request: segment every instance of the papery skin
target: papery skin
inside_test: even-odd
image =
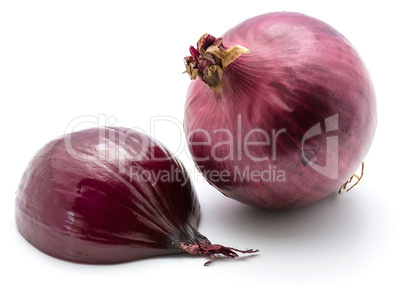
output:
[[[16,221],[18,230],[30,243],[42,251],[57,258],[82,263],[105,264],[125,262],[153,256],[180,253],[206,256],[211,259],[203,265],[208,265],[214,261],[216,253],[232,258],[238,257],[238,253],[255,253],[259,250],[241,250],[212,243],[197,231],[200,218],[200,205],[190,178],[181,162],[168,151],[162,144],[139,132],[121,127],[102,127],[73,132],[50,142],[41,149],[29,164],[23,176],[17,193],[16,204]]]
[[[277,12],[262,15],[246,20],[222,35],[222,45],[226,48],[239,45],[249,49],[249,53],[241,56],[224,69],[222,78],[223,88],[220,93],[211,89],[198,78],[191,82],[186,99],[184,125],[191,153],[198,168],[210,183],[225,195],[246,204],[269,209],[290,209],[308,205],[324,198],[339,189],[359,167],[367,154],[374,136],[377,122],[375,92],[367,70],[357,52],[346,38],[330,26],[319,20],[299,13]],[[313,169],[309,162],[322,166],[326,165],[327,136],[337,136],[338,146],[338,172],[335,180]],[[284,171],[286,180],[282,182],[251,179],[241,181],[233,179],[237,171],[244,172],[247,167],[252,171],[261,172],[269,168]],[[269,159],[256,161],[246,155],[243,144],[246,134],[256,128],[260,128],[269,134],[270,145],[249,147],[250,153],[253,157]],[[304,142],[304,155],[308,160],[301,156],[303,136],[317,123],[321,123],[323,133]],[[325,134],[324,121],[338,114],[338,129]],[[229,180],[209,176],[211,171],[230,174]],[[272,149],[273,139],[272,132],[287,130],[279,134],[276,141],[276,158]],[[266,141],[261,134],[255,133],[247,141],[252,142]],[[335,147],[329,147],[329,153],[336,154]],[[210,135],[210,144],[204,144],[208,141],[205,133]],[[229,130],[231,135],[218,130]],[[232,141],[233,145],[221,143]],[[241,122],[239,129],[239,115]],[[204,134],[196,130],[203,130]]]
[[[36,247],[48,254],[62,259],[86,263],[115,263],[164,254],[181,253],[180,243],[193,243],[197,240],[208,241],[196,231],[200,216],[200,206],[195,192],[181,163],[175,158],[159,143],[142,134],[126,128],[108,127],[102,129],[97,128],[76,132],[59,138],[47,144],[32,160],[24,174],[17,192],[16,207],[16,216],[17,226],[22,235]],[[186,181],[159,182],[154,186],[148,181],[137,181],[135,177],[130,180],[130,167],[144,171],[160,171],[178,169]],[[136,157],[143,149],[145,155],[139,161]],[[152,156],[159,158],[159,162],[152,160]]]

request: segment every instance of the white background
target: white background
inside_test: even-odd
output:
[[[323,293],[352,294],[357,291],[377,291],[383,294],[401,293],[400,274],[402,239],[402,195],[399,188],[401,172],[401,66],[401,17],[395,1],[140,1],[37,1],[2,1],[0,5],[0,89],[1,105],[0,234],[1,272],[0,294],[139,294],[150,290],[168,293],[228,293],[236,291],[273,294],[306,294]],[[73,119],[94,120],[100,113],[110,118],[109,124],[140,128],[149,134],[151,117],[164,115],[183,120],[185,94],[190,81],[183,71],[183,57],[188,55],[188,49],[205,31],[218,37],[231,27],[248,18],[263,13],[282,10],[302,12],[327,22],[347,37],[356,47],[370,71],[377,92],[379,121],[375,140],[366,162],[365,176],[362,182],[349,193],[331,197],[313,205],[293,211],[271,212],[249,207],[226,198],[199,178],[195,183],[204,214],[199,230],[213,242],[240,248],[259,248],[260,254],[236,260],[220,259],[209,267],[203,267],[206,258],[182,255],[159,257],[111,266],[80,265],[51,258],[33,247],[20,236],[15,227],[14,214],[15,193],[22,173],[34,153],[47,142],[64,133]],[[174,151],[178,149],[183,135],[177,126],[159,124],[156,129],[156,137]],[[195,171],[192,161],[183,151],[179,156],[189,171]],[[88,122],[80,125],[76,129],[97,125]]]

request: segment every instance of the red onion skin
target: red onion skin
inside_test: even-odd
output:
[[[209,240],[197,232],[200,215],[200,206],[195,192],[182,164],[175,158],[159,143],[142,134],[126,128],[108,127],[83,130],[57,139],[47,144],[32,160],[24,174],[17,193],[16,206],[16,219],[18,230],[33,245],[47,254],[70,261],[85,263],[115,263],[139,259],[151,256],[186,252],[185,245],[194,247],[200,243],[210,245]],[[130,167],[135,167],[142,171],[178,171],[178,176],[170,181],[158,181],[154,183],[132,177]],[[214,256],[207,250],[199,255]],[[142,159],[135,158],[144,150]]]
[[[234,27],[222,36],[224,48],[240,45],[249,49],[250,53],[242,55],[223,70],[222,82],[224,86],[221,93],[212,90],[199,78],[191,82],[186,99],[184,123],[190,150],[198,168],[210,183],[226,196],[247,204],[269,209],[289,209],[304,206],[324,198],[337,190],[359,168],[371,145],[376,127],[376,102],[374,90],[367,70],[355,49],[340,33],[320,20],[298,13],[279,12],[261,15],[247,20]],[[323,124],[325,119],[338,114],[338,130],[331,132],[338,137],[338,171],[336,179],[331,179],[311,168],[301,156],[303,136],[317,123]],[[276,137],[276,160],[273,159],[272,145],[262,147],[254,146],[250,148],[254,157],[268,156],[268,160],[254,161],[245,154],[244,148],[238,148],[237,143],[243,144],[245,135],[254,128],[260,128],[268,133],[272,144],[271,131],[287,130]],[[286,182],[254,180],[242,181],[232,179],[237,170],[242,172],[249,167],[250,171],[263,171],[269,167],[285,172]],[[304,143],[304,150],[310,160],[322,166],[326,166],[326,136],[315,136]],[[212,151],[212,147],[229,139],[227,134],[215,131],[219,129],[228,129],[233,137],[234,146],[221,145]],[[210,171],[227,172],[231,178],[220,179],[209,177]],[[205,144],[206,138],[197,129],[205,130],[211,137],[211,144]],[[255,133],[248,141],[262,141]],[[232,155],[233,159],[219,160],[211,152],[221,158]],[[241,127],[238,128],[238,117],[241,116]]]

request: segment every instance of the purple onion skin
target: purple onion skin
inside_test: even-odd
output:
[[[177,159],[161,144],[145,135],[130,129],[119,127],[108,127],[84,130],[72,133],[59,138],[45,145],[30,162],[23,176],[17,193],[16,206],[16,219],[18,230],[33,245],[47,254],[66,260],[83,263],[106,264],[124,262],[159,255],[182,253],[207,256],[212,259],[205,264],[212,263],[217,253],[233,258],[238,256],[234,251],[245,253],[257,252],[253,250],[244,251],[213,244],[196,230],[200,219],[200,207],[196,193],[182,163]],[[151,180],[148,175],[153,172],[155,176]]]
[[[376,127],[376,102],[374,90],[367,70],[355,49],[340,33],[320,20],[298,13],[279,12],[262,15],[247,20],[234,27],[222,36],[224,49],[240,44],[251,52],[242,55],[223,70],[222,81],[224,89],[219,93],[211,89],[199,78],[191,82],[186,99],[184,125],[190,149],[197,166],[209,182],[226,196],[244,203],[268,209],[289,209],[304,206],[324,198],[334,192],[351,177],[361,164],[371,145]],[[325,134],[311,138],[304,143],[304,153],[308,161],[301,156],[303,136],[318,122],[323,126],[325,119],[338,114],[338,129],[332,132],[338,139],[338,172],[335,180],[311,168],[309,161],[325,167],[327,144]],[[286,132],[278,135],[276,143],[276,159],[273,159],[272,145],[250,147],[252,156],[261,158],[267,156],[267,160],[255,161],[246,155],[244,148],[238,148],[238,141],[243,145],[245,135],[254,128],[260,128],[268,133],[272,144],[271,131],[285,128]],[[250,178],[246,181],[233,180],[237,170],[243,172],[249,167],[249,171],[263,171],[271,167],[277,171],[282,170],[285,174],[286,181],[266,181]],[[227,144],[215,145],[229,140],[229,136],[217,129],[228,129],[233,137],[233,147]],[[211,171],[228,172],[229,178],[210,177]],[[205,130],[211,137],[210,145],[204,143],[208,140],[197,129]],[[261,138],[255,133],[248,141],[262,142]],[[223,158],[229,155],[234,157],[220,161],[216,156]],[[241,118],[241,127],[237,128],[239,114]],[[331,147],[328,151],[335,153],[335,148]]]
[[[182,164],[177,160],[161,145],[145,136],[123,128],[106,128],[101,133],[99,128],[71,133],[71,147],[84,159],[76,159],[69,154],[63,137],[50,142],[34,157],[23,176],[17,195],[16,206],[16,217],[18,229],[27,240],[42,251],[58,258],[87,263],[116,263],[150,256],[180,252],[178,244],[182,238],[195,241],[197,233],[196,229],[200,216],[200,208],[195,191],[193,192],[190,181],[185,185],[179,182],[159,182],[155,187],[145,181],[130,181],[130,166],[155,172],[173,168],[187,176]],[[113,146],[119,147],[118,153],[108,159],[99,155],[99,150]],[[146,156],[140,161],[133,160],[145,148]],[[126,173],[119,172],[119,158],[123,160]],[[118,143],[118,136],[128,134],[124,144]],[[151,154],[162,159],[159,161],[151,161]]]

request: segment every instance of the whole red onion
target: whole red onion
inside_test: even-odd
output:
[[[200,206],[190,180],[182,164],[167,151],[161,144],[142,134],[126,128],[108,127],[83,130],[65,135],[45,145],[32,160],[25,171],[18,190],[16,202],[16,216],[17,226],[22,235],[37,248],[50,255],[70,261],[89,263],[117,263],[156,255],[180,253],[209,256],[213,260],[215,254],[223,254],[230,257],[237,257],[236,251],[247,253],[256,252],[252,250],[243,251],[218,245],[213,245],[197,231],[200,215]]]
[[[376,129],[376,103],[374,90],[368,73],[361,59],[351,44],[339,32],[320,20],[298,13],[278,12],[258,16],[245,21],[231,29],[219,39],[207,34],[201,37],[196,48],[190,47],[191,56],[185,58],[186,70],[193,80],[189,88],[186,101],[184,124],[190,150],[198,168],[212,185],[229,197],[248,204],[271,209],[284,209],[300,207],[317,201],[333,193],[349,179],[361,164],[369,149]]]

